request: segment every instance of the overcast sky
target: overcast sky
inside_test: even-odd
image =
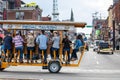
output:
[[[58,0],[58,10],[60,11],[58,11],[60,15],[59,14],[59,19],[62,20],[70,19],[71,9],[72,7],[74,15],[74,20],[77,22],[85,22],[89,25],[93,24],[92,23],[92,13],[99,12],[98,16],[100,16],[100,13],[102,18],[106,18],[108,16],[108,12],[107,11],[109,6],[112,5],[112,1],[114,0]],[[26,3],[35,2],[39,5],[39,7],[43,9],[42,15],[45,16],[50,15],[52,17],[53,4],[53,0],[22,0]]]
[[[101,13],[102,18],[106,18],[108,13],[107,12],[108,7],[112,4],[112,0],[58,0],[58,7],[60,15],[59,14],[59,19],[62,20],[69,19],[70,17],[71,8],[73,9],[74,17],[75,21],[80,22],[78,21],[83,22],[87,22],[88,25],[90,25],[92,20],[92,13],[99,12],[98,17],[100,14]],[[53,5],[53,0],[22,0],[27,3],[34,2],[36,2],[40,7],[41,9],[42,7],[43,11],[42,15],[44,16],[51,15],[52,17],[52,11],[53,13],[52,9],[53,7],[52,3]]]

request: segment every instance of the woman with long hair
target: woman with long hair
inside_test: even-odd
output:
[[[84,45],[84,41],[82,37],[82,35],[78,35],[74,44],[74,47],[71,58],[72,61],[77,60],[77,54],[76,54],[79,50],[80,47]]]

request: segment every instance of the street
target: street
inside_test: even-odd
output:
[[[0,78],[2,79],[9,78],[9,80],[12,79],[10,80],[17,79],[24,79],[22,80],[26,79],[39,80],[120,80],[120,54],[118,53],[112,54],[114,55],[108,54],[98,54],[91,49],[87,52],[85,52],[85,56],[84,54],[81,64],[79,68],[67,67],[63,67],[60,72],[61,73],[58,73],[54,74],[48,72],[50,71],[46,70],[42,70],[41,67],[20,66],[16,67],[12,66],[6,69],[2,72],[0,72]]]

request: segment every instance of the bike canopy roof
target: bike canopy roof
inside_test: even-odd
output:
[[[19,20],[0,20],[0,24],[4,25],[3,26],[3,28],[8,29],[34,29],[49,30],[71,30],[75,28],[84,28],[86,24],[87,23],[81,22],[67,22],[69,21],[65,22],[62,22],[58,21],[60,22],[56,21],[33,21]]]

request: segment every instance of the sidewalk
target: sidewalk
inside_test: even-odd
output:
[[[120,50],[115,50],[114,53],[120,53]]]

